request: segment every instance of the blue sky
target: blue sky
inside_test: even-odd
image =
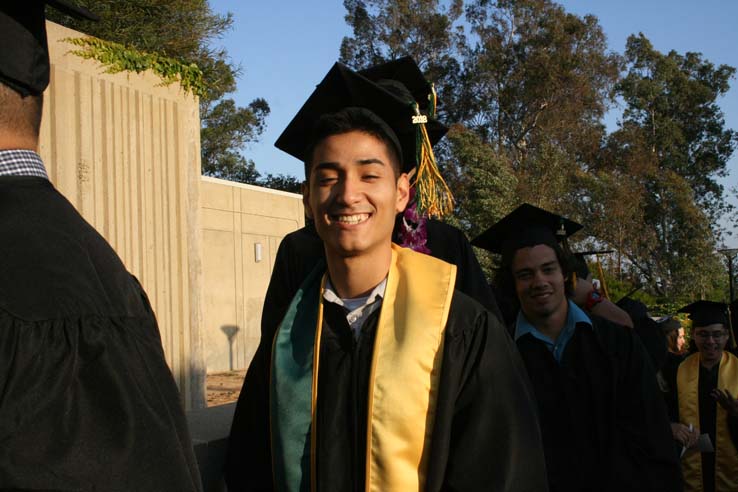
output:
[[[242,106],[256,97],[266,98],[271,108],[266,130],[258,143],[251,144],[245,153],[254,160],[260,172],[290,174],[301,177],[301,163],[273,147],[273,143],[307,97],[338,57],[341,39],[351,33],[344,20],[345,12],[341,0],[276,0],[272,2],[223,0],[210,0],[211,7],[218,12],[233,12],[235,27],[216,43],[226,48],[232,61],[243,69],[234,98]],[[703,0],[699,2],[691,0],[567,0],[560,2],[567,11],[580,15],[591,14],[597,16],[606,35],[611,50],[622,53],[628,35],[642,31],[659,51],[699,52],[716,65],[724,63],[738,68],[738,1]],[[729,128],[738,129],[738,80],[734,79],[729,93],[719,101]],[[738,152],[729,163],[730,177],[722,181],[727,188],[738,185]],[[731,247],[738,247],[738,229],[726,244]],[[620,111],[616,108],[608,119],[608,124],[613,126]]]

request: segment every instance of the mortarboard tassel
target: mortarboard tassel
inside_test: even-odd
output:
[[[414,181],[411,186],[415,186],[417,202],[417,210],[420,215],[431,217],[442,217],[451,213],[454,207],[454,198],[448,186],[439,171],[426,127],[427,117],[421,114],[417,103],[413,103],[415,114],[412,118],[416,128],[416,160],[417,166]],[[429,112],[431,118],[435,117],[437,98],[435,88],[431,85]]]

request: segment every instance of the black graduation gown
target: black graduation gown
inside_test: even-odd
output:
[[[261,323],[262,335],[272,340],[274,334],[298,288],[320,259],[325,257],[323,245],[313,226],[310,224],[285,236],[279,246],[263,307]],[[452,226],[430,218],[426,223],[427,244],[432,256],[457,266],[456,289],[468,295],[502,319],[492,290],[486,280],[477,259],[469,242],[462,231]]]
[[[137,281],[130,275],[109,245],[44,178],[8,176],[0,178],[0,490],[139,491],[148,490],[182,492],[201,490],[200,479],[178,391],[164,357],[157,324],[147,298]]]
[[[426,490],[501,491],[546,491],[545,471],[534,402],[524,368],[509,336],[495,317],[466,295],[455,291],[445,335],[437,408],[430,454]],[[324,301],[325,311],[320,357],[317,423],[317,484],[320,491],[342,491],[363,490],[368,382],[370,362],[379,310],[372,314],[365,323],[358,344],[354,341],[342,308]],[[230,492],[272,489],[268,410],[268,392],[271,343],[262,343],[251,365],[239,400],[240,418],[234,420],[227,464],[226,477]]]
[[[593,327],[579,326],[565,348],[560,366],[542,342],[527,333],[516,341],[529,374],[537,398],[550,488],[551,492],[614,491],[675,492],[683,489],[680,467],[675,451],[665,405],[656,383],[655,374],[642,344],[631,330],[594,316]]]
[[[719,371],[719,363],[710,370],[700,366],[698,384],[699,425],[700,433],[707,433],[714,447],[716,441],[717,415],[717,403],[710,393],[717,387]],[[701,458],[703,474],[703,492],[715,492],[715,453],[702,453]],[[670,416],[673,422],[680,422],[678,400],[678,392],[676,384],[676,374],[675,372],[673,389],[668,398]],[[728,415],[727,419],[729,434],[734,446],[738,449],[738,418]],[[710,470],[709,474],[704,472]]]

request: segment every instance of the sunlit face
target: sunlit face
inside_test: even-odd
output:
[[[684,328],[679,328],[677,333],[678,333],[677,339],[676,342],[677,350],[681,352],[683,350],[685,343],[685,333]]]
[[[537,245],[532,247],[522,248],[516,251],[512,261],[512,270],[517,295],[523,312],[529,320],[547,318],[561,309],[566,309],[565,278],[555,252],[551,247],[544,245]]]
[[[317,232],[324,242],[327,255],[334,254],[343,257],[365,255],[390,246],[396,214],[404,210],[409,198],[409,183],[406,173],[397,177],[392,164],[392,156],[385,143],[370,134],[360,131],[351,132],[329,136],[317,144],[314,150],[308,184],[303,195],[303,200],[308,214],[314,221]]]
[[[728,333],[724,325],[720,323],[696,327],[693,330],[692,335],[700,355],[702,361],[706,363],[712,363],[719,362],[721,358],[728,339]]]

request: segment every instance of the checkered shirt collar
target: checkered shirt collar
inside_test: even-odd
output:
[[[34,176],[49,179],[43,163],[40,157],[36,152],[28,150],[0,150],[0,176]]]

